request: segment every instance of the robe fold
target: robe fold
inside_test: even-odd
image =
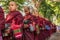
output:
[[[5,21],[3,9],[0,7],[0,40],[3,40],[2,35],[3,37],[3,31],[5,27]]]
[[[3,9],[0,7],[0,28],[2,31],[5,27],[5,21]]]

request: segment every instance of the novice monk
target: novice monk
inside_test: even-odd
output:
[[[40,28],[40,34],[38,30],[39,35],[34,36],[36,37],[36,40],[39,39],[37,40],[44,40],[49,37],[50,37],[51,33],[52,35],[52,29],[51,31],[52,28],[50,27],[53,27],[51,22],[50,21],[45,19],[46,18],[42,18],[42,17],[38,15],[38,11],[34,10],[35,12],[34,11],[35,16],[34,14],[35,18],[35,21],[38,25],[39,30]],[[57,28],[53,29],[56,31],[55,29]],[[40,38],[38,38],[38,37],[39,37]]]
[[[24,10],[26,15],[24,17],[24,37],[23,35],[24,39],[25,40],[34,40],[34,35],[35,27],[35,23],[33,19],[34,19],[32,14],[30,12],[30,8],[26,6],[25,5]]]
[[[22,25],[23,21],[23,17],[20,12],[15,9],[17,9],[17,5],[16,2],[13,1],[9,2],[9,11],[10,11],[8,15],[7,14],[6,23],[10,25],[10,27],[9,25],[10,29],[13,29],[10,31],[13,31],[13,35],[11,35],[11,38],[13,36],[15,38],[12,40],[22,40],[22,33],[21,29],[23,24]],[[8,32],[9,34],[9,31]]]
[[[49,21],[44,18],[40,16],[39,17],[39,13],[38,10],[35,9],[33,13],[33,14],[35,17],[35,19],[34,19],[36,23],[36,24],[38,27],[38,31],[36,31],[40,34],[36,35],[35,36],[35,40],[38,40],[36,39],[40,40],[44,40],[50,35],[50,31],[51,29],[46,31],[45,28],[46,30],[45,25],[48,25],[50,29]],[[40,32],[39,33],[39,31],[40,31]],[[38,37],[39,37],[39,38],[38,39]]]
[[[3,37],[2,33],[3,35],[3,31],[5,27],[5,23],[4,14],[3,10],[0,6],[0,40],[3,40],[2,35]]]

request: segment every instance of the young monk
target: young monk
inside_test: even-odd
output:
[[[46,40],[49,36],[50,38],[51,33],[52,35],[52,30],[51,29],[53,28],[50,28],[54,26],[50,26],[53,24],[48,20],[46,20],[46,19],[41,17],[37,15],[35,15],[35,19],[37,19],[35,21],[38,25],[40,29],[39,35],[36,35],[36,40],[39,39],[37,40]],[[34,12],[37,13],[39,12]],[[55,29],[56,29],[56,28],[55,27]],[[39,37],[40,38],[38,38],[38,37]]]
[[[39,15],[39,14],[38,10],[35,9],[33,13],[35,18],[34,20],[36,23],[38,31],[37,32],[36,30],[35,36],[35,40],[38,40],[36,39],[40,40],[44,40],[44,38],[43,36],[42,38],[43,34],[42,32],[44,31],[39,30],[45,27],[43,25],[43,20],[42,19]],[[38,32],[38,35],[37,33]]]
[[[3,10],[0,6],[0,40],[3,40],[2,35],[3,37],[2,33],[3,35],[3,31],[5,27],[5,23],[4,14]]]
[[[38,29],[39,29],[37,32],[40,34],[39,35],[36,35],[35,38],[37,40],[37,39],[41,40],[45,40],[49,35],[50,37],[50,33],[51,29],[49,30],[44,30],[46,29],[45,26],[45,25],[49,25],[49,29],[50,28],[52,27],[48,24],[50,24],[49,21],[44,18],[40,16],[39,17],[39,13],[38,10],[35,9],[33,13],[33,14],[35,17],[34,21],[35,19],[35,21],[38,25]],[[36,7],[38,8],[37,5]],[[40,33],[39,32],[39,31],[40,29]],[[38,3],[38,2],[37,1],[37,3]],[[38,37],[39,37],[39,38],[38,39]]]
[[[30,8],[26,6],[25,5],[24,10],[26,15],[24,17],[24,40],[34,40],[34,35],[35,27],[35,23],[33,19],[34,19],[32,14],[30,12]]]
[[[8,15],[7,14],[6,23],[10,25],[11,26],[9,26],[11,30],[13,33],[14,34],[10,36],[12,37],[13,35],[14,39],[12,40],[22,40],[22,33],[21,29],[23,24],[23,17],[19,11],[17,11],[17,6],[16,2],[12,1],[10,2],[9,3],[9,11],[10,11]],[[9,34],[9,31],[8,32]]]

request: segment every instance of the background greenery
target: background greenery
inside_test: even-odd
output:
[[[41,1],[41,3],[39,9],[39,11],[42,15],[43,13],[43,16],[47,18],[51,21],[57,25],[60,25],[60,2],[53,1],[49,0],[45,0]],[[7,10],[8,6],[8,3],[11,1],[13,0],[3,0],[1,2],[0,0],[0,4],[3,6],[6,13],[8,12],[8,8]],[[16,1],[16,2],[19,6],[19,8],[17,9],[22,10],[20,9],[24,6],[21,5],[25,4],[23,3],[27,1],[26,0],[14,0],[12,1]],[[52,19],[57,18],[54,20]]]

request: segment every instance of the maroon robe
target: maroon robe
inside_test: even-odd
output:
[[[43,19],[38,16],[34,16],[34,20],[36,24],[36,26],[37,24],[39,28],[44,28],[43,21]],[[35,35],[35,40],[45,40],[45,39],[44,35],[45,37],[44,32],[46,31],[42,30],[38,30],[40,31],[38,35],[35,30],[35,34],[34,37]],[[37,29],[36,28],[36,30],[37,30]]]
[[[16,26],[17,28],[17,25],[21,27],[22,29],[23,21],[23,17],[19,11],[12,11],[7,15],[6,22],[7,23],[9,23],[11,25],[10,28],[13,29],[12,27],[15,25],[14,29]],[[22,40],[22,37],[18,38],[13,39],[15,40]],[[12,36],[11,34],[11,38],[13,36],[14,38],[14,34]],[[14,24],[14,25],[13,26],[13,24]],[[12,31],[12,30],[11,29],[11,31]]]
[[[45,40],[46,39],[48,35],[45,35],[49,33],[45,31],[46,30],[41,28],[44,28],[44,23],[45,19],[38,16],[32,16],[35,18],[33,19],[36,24],[34,25],[38,25],[38,27],[42,29],[40,31],[38,35],[36,31],[38,29],[35,30],[34,37],[35,40]]]
[[[56,25],[55,24],[51,24],[53,28],[52,27],[52,32],[55,33],[56,31]]]
[[[50,29],[51,30],[48,30],[44,29],[41,33],[40,31],[40,36],[43,38],[41,39],[41,38],[38,40],[44,40],[45,39],[51,36],[52,32],[52,28],[53,27],[56,29],[54,26],[51,25],[53,24],[48,20],[47,20],[44,18],[39,18],[39,20],[38,24],[43,27],[45,27],[45,25],[49,25]],[[55,31],[56,31],[56,30],[55,29]],[[42,36],[41,35],[42,34]]]
[[[2,31],[5,27],[5,21],[3,9],[0,7],[0,28]]]
[[[4,14],[3,10],[0,6],[0,40],[2,40],[2,34],[5,27],[5,23]]]
[[[43,39],[44,40],[50,36],[50,30],[46,30],[45,27],[45,25],[50,25],[46,23],[48,23],[48,21],[46,19],[42,18],[40,18],[41,21],[43,26],[41,26],[45,28],[44,29],[42,32],[43,37],[42,35]],[[42,39],[41,38],[41,40],[42,40]]]
[[[24,20],[30,20],[29,23],[27,23],[28,26],[25,28],[24,29],[24,34],[23,39],[26,40],[34,40],[35,39],[34,36],[34,32],[35,31],[31,32],[29,27],[31,26],[28,24],[30,24],[34,25],[34,29],[35,28],[35,24],[33,24],[34,20],[32,19],[34,19],[32,14],[28,13],[30,14],[27,14],[24,18]]]
[[[37,16],[32,16],[35,18],[33,19],[35,23],[35,28],[37,28],[36,27],[37,24],[39,28],[39,26],[38,22],[39,24],[39,17]],[[34,34],[34,38],[35,40],[39,40],[39,36],[40,38],[39,34],[41,33],[37,34],[37,29],[36,29],[35,30]]]
[[[49,35],[50,37],[52,33],[53,34],[55,31],[56,33],[56,25],[52,24],[52,22],[48,20],[47,21],[46,19],[45,24],[49,25],[51,29],[48,31]]]
[[[50,22],[44,18],[40,17],[36,16],[38,17],[35,17],[35,21],[39,26],[41,28],[40,33],[41,34],[37,35],[38,40],[44,40],[50,36],[51,34],[51,30],[46,30],[45,27],[45,25],[49,25],[51,27],[49,24],[50,24]],[[44,29],[42,29],[43,27]],[[37,39],[36,38],[36,40],[37,40]]]

